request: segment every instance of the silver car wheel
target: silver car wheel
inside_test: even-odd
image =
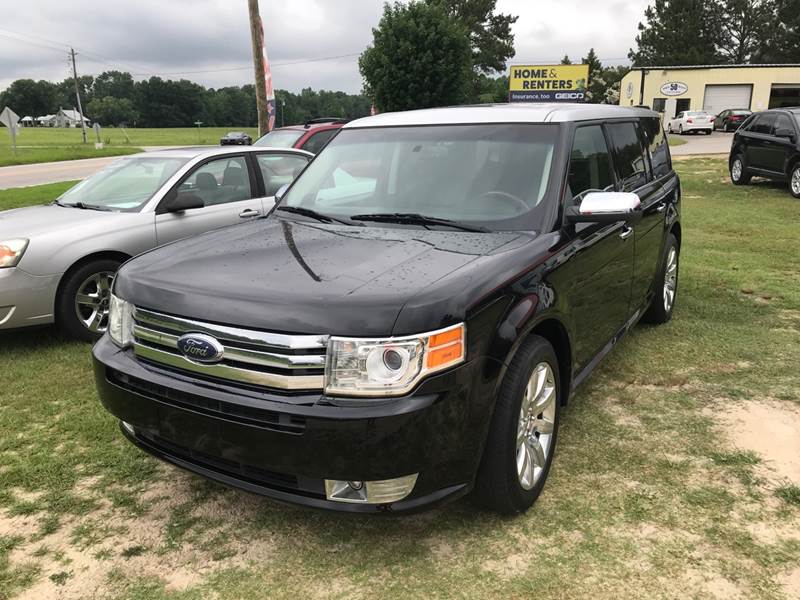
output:
[[[800,195],[800,167],[796,167],[793,171],[791,179],[791,188],[794,195]]]
[[[666,263],[664,279],[663,294],[664,308],[666,313],[669,313],[674,303],[677,286],[678,261],[676,248],[672,246],[669,251]]]
[[[103,333],[107,328],[111,286],[115,272],[103,271],[92,275],[82,282],[78,288],[74,302],[76,314],[79,320],[88,330],[94,333]]]
[[[731,174],[734,181],[739,181],[742,175],[743,168],[741,159],[735,159],[731,168]]]
[[[537,364],[525,388],[520,411],[516,440],[516,463],[519,482],[523,489],[528,490],[533,488],[543,473],[551,450],[555,423],[557,394],[554,374],[549,364],[545,362]]]

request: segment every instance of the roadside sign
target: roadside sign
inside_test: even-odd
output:
[[[14,154],[16,154],[16,139],[17,131],[19,127],[18,123],[20,118],[13,110],[6,106],[0,114],[0,122],[4,124],[8,128],[12,143]]]
[[[589,73],[589,65],[580,65],[511,65],[509,75],[509,102],[585,102]]]

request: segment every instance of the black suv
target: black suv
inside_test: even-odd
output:
[[[730,178],[735,185],[744,185],[749,183],[753,175],[783,181],[788,181],[791,194],[796,198],[800,197],[800,108],[769,110],[753,114],[738,130],[734,135],[729,160]]]
[[[96,381],[103,405],[120,420],[123,434],[137,446],[173,464],[215,480],[284,501],[348,511],[414,510],[474,491],[476,500],[503,514],[525,511],[541,492],[553,460],[561,410],[572,392],[641,318],[660,324],[670,319],[675,305],[681,236],[679,184],[658,115],[650,110],[596,105],[505,105],[387,113],[346,124],[283,195],[276,209],[266,218],[200,235],[146,253],[126,263],[115,277],[108,332],[93,348]]]

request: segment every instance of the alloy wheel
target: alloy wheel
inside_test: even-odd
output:
[[[669,313],[674,303],[677,286],[677,280],[678,262],[676,249],[674,246],[670,248],[667,259],[665,269],[663,292],[663,299],[665,312]]]
[[[111,286],[113,281],[114,272],[108,271],[104,271],[94,274],[85,279],[78,288],[74,302],[76,314],[80,322],[90,331],[94,333],[103,333],[107,328]]]
[[[790,184],[792,192],[796,196],[800,196],[800,165],[793,170]]]
[[[742,162],[739,158],[735,159],[731,168],[731,174],[734,181],[739,181],[742,175],[743,169]]]
[[[516,439],[516,463],[519,482],[523,489],[528,490],[532,489],[541,477],[552,449],[552,443],[555,424],[557,395],[555,377],[551,367],[547,362],[537,364],[525,388],[519,418]]]

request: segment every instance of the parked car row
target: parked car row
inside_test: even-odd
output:
[[[274,129],[256,140],[255,145],[276,148],[292,148],[301,149],[314,154],[318,153],[348,120],[337,118],[317,118],[306,121],[304,124],[278,128]],[[220,145],[250,145],[254,143],[250,135],[245,132],[229,132],[220,139]]]
[[[667,122],[667,132],[681,134],[693,132],[702,132],[709,135],[715,130],[721,130],[727,132],[735,131],[753,112],[745,109],[730,109],[721,111],[716,117],[707,111],[681,111],[675,117]]]

